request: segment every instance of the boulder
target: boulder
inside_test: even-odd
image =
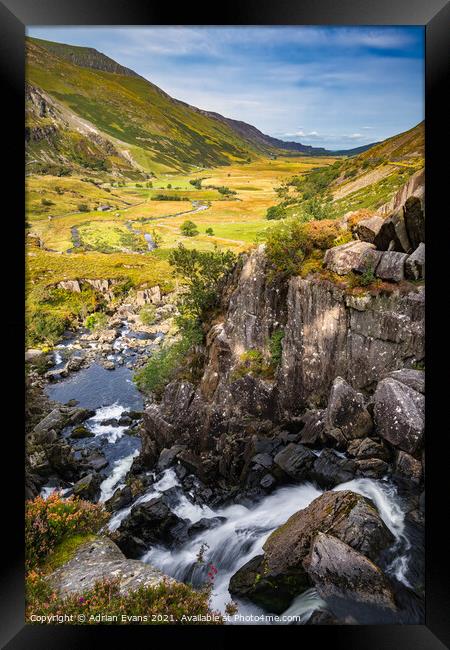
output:
[[[99,476],[95,473],[90,473],[75,483],[73,487],[73,494],[83,499],[94,501],[99,497],[100,491],[100,480]]]
[[[127,556],[136,557],[140,555],[153,544],[166,544],[170,546],[187,538],[187,523],[172,512],[169,506],[168,499],[164,495],[143,503],[133,506],[130,513],[122,522],[117,531],[117,544]]]
[[[134,560],[127,559],[114,542],[105,537],[101,537],[86,543],[79,547],[71,559],[53,572],[46,579],[50,586],[62,597],[77,594],[81,594],[86,590],[93,588],[97,581],[114,578],[119,579],[119,592],[123,595],[143,587],[156,587],[164,581],[170,584],[176,584],[173,579],[163,574],[149,564]]]
[[[316,457],[311,451],[301,444],[290,443],[282,450],[275,455],[274,460],[275,465],[285,474],[289,477],[298,481],[307,478]]]
[[[170,449],[164,448],[161,452],[158,460],[157,467],[158,471],[162,471],[173,465],[179,453],[185,449],[185,446],[181,445],[173,445]]]
[[[123,508],[131,504],[133,498],[132,491],[130,486],[124,486],[124,487],[116,489],[112,497],[104,503],[106,509],[111,512],[114,512]]]
[[[77,371],[81,368],[85,360],[84,356],[74,356],[69,359],[69,360],[67,364],[67,368],[69,372]]]
[[[388,463],[380,459],[376,458],[370,458],[368,459],[357,459],[355,462],[357,475],[369,478],[375,479],[379,479],[385,476],[389,473],[389,467]]]
[[[410,196],[406,201],[404,205],[404,220],[409,239],[414,250],[422,243],[425,242],[425,217],[422,200],[415,196]]]
[[[355,465],[354,461],[338,456],[332,449],[324,449],[320,455],[314,462],[311,473],[311,477],[321,486],[326,488],[330,488],[353,479],[355,472]]]
[[[375,458],[385,461],[389,460],[390,456],[389,452],[383,444],[374,440],[371,438],[364,438],[351,441],[347,448],[347,453],[358,460],[363,460]]]
[[[405,253],[390,251],[385,251],[382,255],[376,268],[375,275],[381,279],[395,282],[399,282],[405,279],[405,263],[409,256]]]
[[[352,271],[353,268],[358,267],[361,262],[361,257],[367,250],[375,248],[373,244],[361,241],[353,241],[328,249],[325,254],[324,261],[326,268],[340,275],[344,275]]]
[[[369,249],[362,254],[359,264],[352,269],[357,273],[363,274],[369,271],[375,273],[376,269],[383,254],[383,252],[372,249]]]
[[[378,383],[374,396],[374,416],[377,435],[385,439],[392,445],[412,455],[421,448],[424,432],[424,417],[425,399],[423,395],[417,391],[391,377],[387,377]]]
[[[161,292],[160,288],[157,284],[156,286],[146,289],[137,291],[135,301],[136,306],[142,306],[149,303],[154,304],[161,302]]]
[[[397,455],[396,464],[396,468],[397,472],[410,480],[414,483],[419,484],[422,478],[422,466],[421,462],[409,454],[403,451],[399,451]]]
[[[364,404],[364,398],[362,394],[356,391],[341,377],[337,377],[334,381],[332,385],[326,412],[326,425],[328,430],[339,429],[342,433],[346,440],[366,437],[372,430],[373,424],[371,416]]]
[[[299,440],[300,444],[315,446],[324,441],[325,417],[325,410],[307,410],[300,419],[300,422],[303,426],[300,433]]]
[[[374,242],[375,238],[382,226],[384,222],[383,218],[377,215],[362,220],[357,223],[354,229],[354,231],[360,241],[372,243]]]
[[[329,534],[318,532],[314,539],[308,556],[304,562],[304,566],[316,589],[334,615],[347,622],[363,624],[374,624],[394,622],[397,610],[391,586],[379,567],[349,545]]]
[[[68,364],[67,362],[62,368],[49,370],[45,373],[45,378],[49,380],[50,381],[58,381],[59,379],[67,377],[69,371]]]
[[[378,233],[375,237],[374,242],[376,249],[384,251],[392,250],[400,252],[409,253],[413,250],[409,239],[404,220],[403,207],[402,207],[384,221]]]
[[[253,558],[237,571],[231,579],[229,588],[231,594],[248,599],[271,611],[278,613],[284,611],[295,596],[301,593],[310,585],[310,579],[303,565],[318,532],[325,532],[340,539],[357,551],[375,560],[384,549],[391,544],[394,538],[369,500],[350,491],[325,492],[306,508],[297,512],[270,535],[263,546],[264,554]]]
[[[216,517],[206,518],[202,518],[190,526],[188,530],[188,536],[191,537],[196,536],[200,533],[218,527],[226,521],[225,517],[218,516]]]
[[[78,426],[74,428],[70,434],[70,438],[75,439],[82,439],[91,437],[95,437],[95,434],[84,426]]]
[[[407,278],[411,280],[421,280],[425,279],[425,243],[420,243],[416,249],[407,259],[405,263],[405,273]]]
[[[414,390],[424,394],[425,392],[425,372],[422,370],[418,370],[406,368],[390,372],[387,376],[392,378],[404,384]]]

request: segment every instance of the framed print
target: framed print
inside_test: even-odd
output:
[[[445,280],[445,187],[447,117],[442,97],[448,56],[449,7],[443,3],[331,2],[241,5],[232,15],[227,6],[219,19],[194,7],[180,10],[173,25],[165,8],[118,2],[68,4],[5,0],[1,9],[6,148],[4,152],[8,266],[5,306],[8,395],[20,396],[5,428],[12,478],[5,483],[7,539],[2,587],[4,648],[72,648],[139,636],[141,643],[190,642],[227,645],[242,637],[331,642],[336,647],[434,649],[449,647],[446,523],[449,510],[445,492],[448,437],[438,417],[445,409],[445,385],[432,365],[444,364],[446,334],[439,280]],[[428,214],[428,267],[425,275],[425,218]],[[21,362],[25,349],[25,392]]]

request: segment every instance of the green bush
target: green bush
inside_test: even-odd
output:
[[[190,220],[186,220],[181,224],[180,228],[180,232],[185,236],[191,237],[197,235],[199,231],[195,223]]]
[[[273,331],[270,339],[269,344],[272,365],[276,367],[280,364],[282,356],[282,343],[285,333],[283,329],[277,329]]]
[[[324,251],[332,246],[339,233],[339,227],[336,221],[328,220],[305,222],[293,217],[278,224],[267,231],[266,252],[274,273],[287,276],[299,274],[303,264],[308,256],[312,255],[317,250]]]
[[[31,315],[28,320],[27,329],[27,340],[32,344],[47,344],[54,345],[62,335],[67,326],[67,322],[66,318],[58,314],[46,311],[36,309]]]
[[[105,327],[107,323],[107,319],[106,315],[102,312],[95,312],[89,315],[85,320],[84,324],[86,328],[91,330],[100,329]]]
[[[124,595],[120,593],[120,583],[118,579],[98,581],[92,589],[62,598],[56,594],[39,573],[34,572],[28,575],[26,583],[26,620],[32,622],[31,617],[43,617],[43,622],[51,623],[51,616],[61,616],[64,623],[72,615],[76,623],[91,624],[129,624],[135,622],[147,624],[224,624],[223,617],[217,612],[210,609],[210,590],[209,586],[197,591],[185,584],[164,581],[154,587],[141,587]],[[81,621],[79,615],[84,617]]]
[[[39,496],[26,502],[25,511],[25,557],[27,568],[32,569],[45,560],[51,551],[64,539],[76,534],[82,534],[95,533],[108,520],[109,516],[101,505],[95,504],[72,497],[63,499],[55,492],[46,499]]]
[[[268,208],[266,214],[266,219],[271,220],[275,220],[284,219],[287,215],[285,208],[281,205],[276,205]]]
[[[213,228],[212,227],[208,227],[207,229],[206,227],[205,233],[210,236],[213,236],[214,234]]]
[[[143,324],[149,326],[154,324],[156,315],[156,306],[148,304],[150,305],[144,305],[141,309],[139,313],[139,318]]]
[[[81,212],[87,212],[89,211],[89,207],[88,205],[84,203],[80,203],[79,205],[78,203],[78,211]]]

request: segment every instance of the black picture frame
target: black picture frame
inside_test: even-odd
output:
[[[444,531],[450,518],[447,482],[449,452],[448,433],[439,416],[446,408],[446,382],[437,370],[446,371],[446,322],[443,314],[446,292],[439,287],[439,280],[447,278],[445,242],[440,233],[448,214],[448,167],[442,154],[448,155],[448,105],[443,98],[448,86],[448,36],[450,24],[450,5],[444,0],[280,0],[251,0],[220,6],[220,15],[214,15],[213,9],[190,3],[175,9],[175,4],[151,3],[141,0],[3,0],[0,5],[3,129],[10,142],[4,145],[8,161],[2,178],[11,206],[3,223],[7,239],[3,251],[10,256],[4,282],[5,300],[6,344],[3,348],[7,380],[3,394],[7,395],[3,453],[3,464],[12,468],[11,479],[3,479],[3,533],[0,642],[9,650],[68,649],[96,647],[112,640],[121,644],[197,643],[201,646],[223,646],[243,642],[255,644],[264,638],[271,643],[284,643],[285,634],[290,634],[297,644],[327,644],[335,650],[341,647],[370,650],[438,650],[450,646],[450,591],[448,585],[448,538]],[[429,227],[427,273],[429,287],[426,312],[427,342],[427,382],[426,569],[426,624],[421,626],[293,626],[200,628],[142,627],[104,627],[32,626],[24,624],[23,497],[23,471],[24,443],[21,431],[24,393],[22,368],[24,320],[23,298],[25,287],[23,266],[24,170],[23,129],[24,85],[24,43],[25,25],[170,25],[175,17],[177,24],[196,25],[333,24],[352,25],[424,25],[426,32],[426,205]]]

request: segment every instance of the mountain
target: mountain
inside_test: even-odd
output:
[[[67,173],[70,169],[100,171],[136,176],[151,172],[183,171],[238,162],[245,163],[261,156],[285,155],[290,152],[307,155],[330,155],[326,149],[307,146],[296,142],[285,142],[264,134],[254,126],[194,107],[175,99],[147,80],[94,49],[74,46],[27,37],[27,98],[26,111],[27,171]]]

